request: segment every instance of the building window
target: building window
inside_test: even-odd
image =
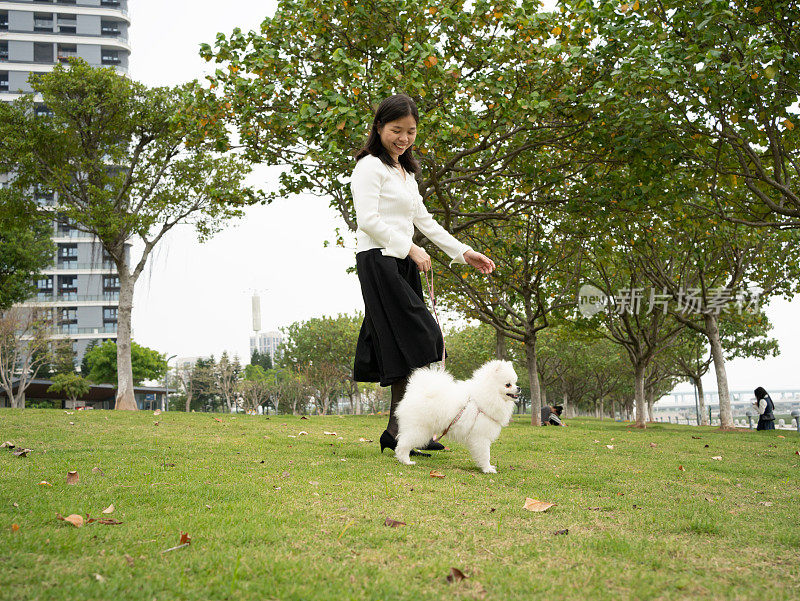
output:
[[[36,117],[49,117],[53,114],[51,110],[45,105],[41,104],[37,104],[34,109],[34,113]],[[50,195],[50,199],[52,199],[53,195],[51,191]]]
[[[0,91],[5,92],[9,91],[9,85],[8,72],[0,71]]]
[[[67,15],[59,14],[57,18],[58,27],[59,33],[70,34],[75,34],[77,30],[77,19],[75,15]]]
[[[119,52],[116,50],[101,49],[101,56],[102,64],[106,65],[110,65],[119,64],[121,61],[119,57]]]
[[[8,13],[7,11],[0,11],[0,30],[8,30],[8,24],[9,20]]]
[[[78,323],[77,307],[65,307],[60,309],[60,325],[73,325]]]
[[[34,62],[41,63],[54,63],[54,45],[51,43],[34,43]]]
[[[34,13],[34,31],[39,32],[53,32],[53,15],[44,13]]]
[[[9,58],[8,42],[6,41],[0,41],[0,60],[8,60]]]
[[[117,36],[121,34],[118,22],[113,21],[109,21],[103,20],[101,23],[101,34],[104,36]]]
[[[59,295],[61,298],[70,299],[77,298],[77,293],[78,275],[67,275],[65,276],[59,276]]]
[[[112,325],[116,325],[118,318],[118,307],[103,307],[103,321],[105,326]]]
[[[59,267],[71,268],[73,264],[77,262],[78,256],[78,248],[77,244],[58,244],[58,257]]]
[[[37,299],[51,299],[53,296],[53,280],[52,276],[48,277],[41,277],[36,280],[37,294]]]
[[[101,0],[101,6],[112,7],[119,7],[120,5],[120,1],[118,0]]]
[[[69,58],[73,58],[78,56],[77,51],[77,45],[62,44],[58,44],[58,48],[57,52],[58,60],[63,63],[67,62]]]
[[[103,288],[105,293],[114,292],[119,292],[120,288],[119,276],[103,276]]]

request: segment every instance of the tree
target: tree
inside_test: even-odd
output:
[[[28,195],[21,195],[16,189],[0,186],[0,311],[26,300],[36,291],[35,280],[39,272],[53,262],[55,247],[50,237],[52,230],[52,217],[40,211]]]
[[[185,410],[188,414],[195,400],[195,396],[208,390],[213,381],[213,374],[202,359],[198,359],[194,364],[177,368],[176,375],[185,396]]]
[[[296,322],[283,329],[284,339],[281,350],[281,359],[284,365],[303,375],[306,384],[316,389],[316,400],[318,411],[326,414],[331,401],[331,394],[336,390],[341,390],[347,382],[352,381],[352,370],[356,345],[363,316],[358,314],[352,316],[341,314],[334,318],[325,316],[311,319],[304,322]]]
[[[47,323],[40,310],[29,308],[13,307],[0,312],[0,382],[13,408],[25,409],[25,391],[32,380],[36,378],[41,367],[51,360],[51,349]],[[17,385],[16,396],[13,391],[15,381]]]
[[[74,373],[60,373],[54,376],[52,385],[48,388],[48,392],[63,393],[71,402],[74,408],[78,397],[87,395],[90,390],[90,385],[80,374]]]
[[[192,86],[150,89],[108,68],[93,68],[81,59],[71,59],[68,67],[56,63],[53,71],[32,77],[32,86],[51,112],[47,117],[36,116],[34,94],[26,95],[12,103],[0,103],[0,170],[15,172],[10,185],[21,193],[37,186],[56,192],[59,213],[78,229],[96,236],[116,266],[119,278],[117,409],[136,409],[130,335],[133,289],[153,250],[167,232],[180,223],[194,224],[200,238],[205,240],[222,227],[223,223],[242,214],[241,207],[256,202],[255,192],[241,184],[249,169],[244,161],[232,156],[220,157],[203,141],[210,124],[194,117]],[[132,237],[138,238],[143,248],[140,259],[129,264],[126,245]]]
[[[250,365],[257,365],[261,367],[265,370],[269,370],[273,368],[272,360],[269,354],[261,354],[258,349],[254,349],[251,355]]]
[[[233,407],[237,404],[236,393],[240,375],[242,370],[238,356],[234,356],[233,360],[230,359],[226,350],[222,355],[216,367],[215,376],[216,387],[222,395],[224,399],[229,413],[233,411]]]
[[[613,77],[606,89],[608,103],[616,106],[630,136],[617,145],[620,154],[642,154],[642,146],[624,142],[641,136],[645,127],[648,131],[645,153],[651,162],[676,164],[685,171],[694,173],[700,183],[698,190],[710,201],[699,210],[709,210],[734,222],[775,228],[800,227],[800,149],[794,129],[800,122],[798,106],[800,70],[797,22],[800,15],[796,3],[771,0],[756,3],[691,1],[643,3],[637,8],[611,0],[590,2],[567,1],[561,3],[587,25],[599,61],[614,65]]]
[[[96,346],[86,353],[85,357],[89,371],[85,378],[95,383],[107,383],[112,384],[117,382],[117,360],[119,355],[116,343],[112,340],[107,340],[103,344]],[[131,358],[133,385],[139,385],[146,380],[161,380],[165,375],[167,368],[167,363],[165,359],[165,355],[154,350],[131,342]]]

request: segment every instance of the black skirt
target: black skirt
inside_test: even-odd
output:
[[[756,430],[775,430],[774,420],[765,420],[760,417],[757,426]]]
[[[356,348],[354,367],[354,381],[379,382],[381,386],[387,386],[407,376],[412,370],[441,360],[444,346],[440,328],[425,304],[418,268],[410,257],[399,259],[383,255],[380,249],[371,249],[356,254],[357,270],[365,306],[365,314]]]

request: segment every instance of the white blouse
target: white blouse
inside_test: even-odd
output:
[[[357,162],[352,175],[351,188],[356,212],[357,228],[357,252],[378,248],[382,249],[382,255],[400,258],[406,258],[410,250],[415,226],[432,242],[440,248],[452,259],[451,263],[467,264],[462,255],[472,248],[457,240],[433,219],[425,207],[413,174],[405,171],[405,178],[399,167],[392,169],[375,156],[367,155]]]

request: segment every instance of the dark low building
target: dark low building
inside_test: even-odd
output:
[[[77,398],[74,408],[65,394],[47,392],[48,388],[54,383],[50,380],[42,379],[36,379],[31,381],[25,391],[26,407],[51,407],[63,409],[85,408],[100,409],[114,409],[117,389],[115,385],[107,384],[91,385],[90,389],[88,394]],[[165,388],[158,387],[134,386],[134,394],[138,408],[142,410],[153,410],[162,408],[165,395]],[[11,407],[11,403],[5,391],[0,388],[0,407]],[[16,395],[18,388],[18,379],[12,382],[12,392]]]

